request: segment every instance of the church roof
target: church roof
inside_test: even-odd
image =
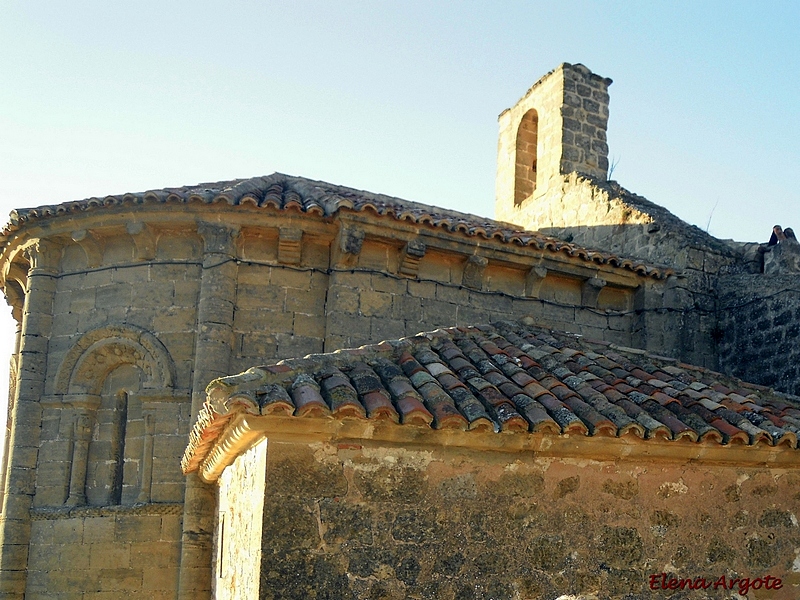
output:
[[[526,231],[513,225],[470,214],[313,180],[276,173],[268,176],[117,195],[113,195],[12,211],[9,222],[0,235],[0,246],[14,233],[28,224],[56,217],[115,206],[180,203],[227,204],[231,206],[250,205],[254,207],[293,210],[322,217],[330,217],[343,210],[358,212],[370,211],[378,215],[474,237],[498,240],[505,243],[563,254],[597,264],[614,266],[659,279],[668,277],[674,270],[624,258],[607,252],[594,251],[536,232]]]
[[[193,429],[182,467],[187,473],[198,469],[218,443],[221,434],[238,415],[282,419],[282,430],[304,423],[368,421],[386,427],[462,432],[475,436],[543,436],[547,438],[617,437],[645,443],[688,443],[698,447],[777,447],[796,450],[800,431],[800,403],[797,398],[704,369],[605,342],[516,322],[501,322],[491,325],[451,328],[390,342],[282,361],[212,382],[208,388],[208,398]]]

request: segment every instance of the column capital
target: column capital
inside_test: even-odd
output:
[[[43,238],[39,238],[34,241],[23,249],[23,253],[30,263],[30,268],[29,275],[35,275],[39,274],[54,275],[58,273],[61,254],[61,246],[51,240]]]

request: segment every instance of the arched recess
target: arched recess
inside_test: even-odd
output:
[[[515,178],[514,195],[515,205],[519,206],[534,193],[537,184],[538,158],[538,112],[534,109],[529,109],[522,118],[517,132],[515,154]]]
[[[73,436],[73,453],[67,503],[74,505],[88,504],[100,506],[149,502],[152,459],[153,413],[145,410],[140,394],[156,391],[166,396],[170,394],[175,382],[174,363],[164,345],[149,332],[129,325],[114,325],[93,330],[83,335],[67,354],[57,374],[54,392],[75,408],[75,422]]]
[[[107,375],[119,366],[126,364],[136,365],[142,372],[142,381],[141,385],[143,389],[167,389],[173,387],[175,380],[175,369],[174,364],[166,348],[155,336],[145,330],[128,325],[116,325],[103,327],[87,332],[68,352],[59,369],[54,390],[55,394],[99,394]]]

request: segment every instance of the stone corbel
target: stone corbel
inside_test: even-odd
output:
[[[127,233],[132,237],[135,248],[135,259],[141,261],[145,261],[154,259],[156,255],[156,238],[151,229],[147,224],[139,221],[129,222],[126,226]]]
[[[600,293],[607,283],[605,280],[596,277],[592,277],[584,282],[581,288],[581,302],[583,306],[591,308],[596,308],[598,299]]]
[[[90,231],[84,229],[72,231],[71,237],[83,250],[86,256],[88,267],[93,268],[102,265],[102,252],[100,244]]]
[[[198,224],[198,232],[202,237],[204,244],[204,254],[219,254],[226,255],[231,257],[235,256],[235,248],[234,243],[239,231],[239,227],[234,225],[201,221]]]
[[[301,245],[303,233],[301,229],[294,227],[281,227],[279,230],[278,255],[278,261],[283,264],[292,265],[299,265],[301,261]]]
[[[542,285],[547,275],[547,268],[543,266],[533,266],[526,275],[525,286],[525,296],[532,298],[539,298]]]
[[[426,245],[422,242],[418,240],[412,240],[407,243],[402,252],[400,261],[399,274],[414,278],[418,275],[419,264],[426,252]]]
[[[477,255],[470,256],[465,265],[462,277],[462,285],[474,289],[481,290],[483,286],[483,279],[486,268],[488,265],[488,258]]]
[[[334,243],[332,251],[332,266],[337,267],[352,267],[357,265],[359,255],[362,249],[365,234],[364,230],[350,226],[343,226],[340,230]]]

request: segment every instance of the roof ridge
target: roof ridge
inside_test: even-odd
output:
[[[590,249],[558,239],[537,231],[529,231],[512,224],[472,214],[339,185],[276,172],[269,175],[210,183],[205,183],[89,198],[82,200],[15,210],[11,212],[9,222],[0,233],[0,247],[4,246],[9,237],[29,223],[60,216],[66,214],[125,204],[184,202],[194,201],[209,204],[224,202],[232,206],[248,203],[260,207],[268,205],[281,210],[294,206],[304,212],[314,212],[329,218],[343,208],[360,212],[370,209],[378,215],[444,229],[452,233],[462,233],[467,236],[498,240],[504,243],[564,254],[592,263],[606,264],[658,279],[664,279],[676,271],[670,267],[621,257],[607,252]]]

